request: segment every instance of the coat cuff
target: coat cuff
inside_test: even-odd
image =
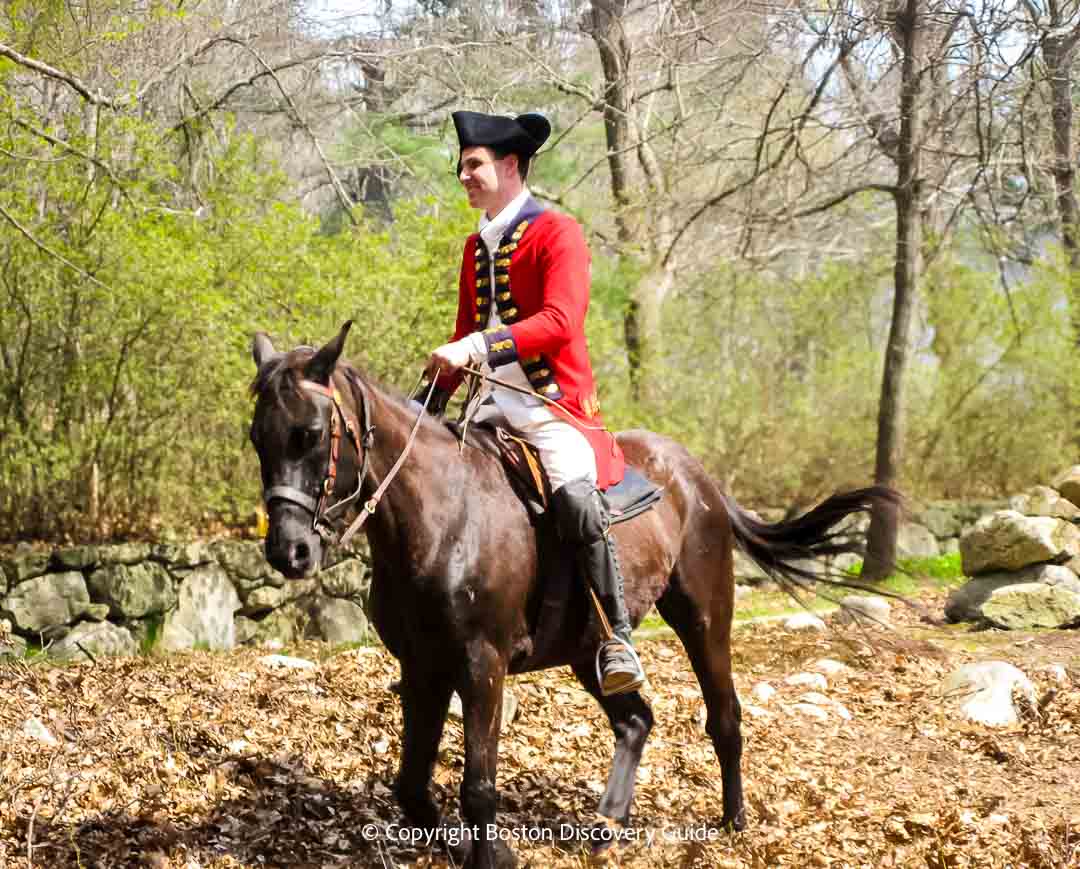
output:
[[[484,335],[479,332],[474,332],[467,336],[462,341],[467,343],[470,352],[471,362],[474,366],[481,365],[487,358],[489,353]]]
[[[505,326],[486,330],[482,333],[486,345],[488,365],[495,368],[517,361],[519,356],[515,340],[511,331],[508,327]]]

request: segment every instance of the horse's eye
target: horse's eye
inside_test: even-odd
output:
[[[318,427],[314,428],[302,427],[294,427],[290,433],[289,443],[290,451],[296,454],[304,454],[314,449],[319,445],[322,435],[322,429]]]

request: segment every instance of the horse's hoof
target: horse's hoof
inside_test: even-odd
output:
[[[474,843],[468,833],[467,829],[459,825],[454,830],[454,825],[445,820],[439,831],[445,851],[450,858],[453,866],[467,866],[474,850]]]
[[[595,842],[590,846],[589,861],[589,865],[607,865],[615,862],[616,858],[616,850],[614,840]]]
[[[466,869],[479,869],[479,867],[495,869],[515,869],[517,862],[516,856],[510,847],[504,842],[499,839],[491,843],[490,854],[490,860],[485,860],[485,856],[479,842],[469,849],[468,857],[459,863]]]
[[[515,869],[518,862],[515,854],[508,844],[500,840],[493,842],[494,859],[493,864],[497,869]]]
[[[589,863],[597,865],[603,865],[613,860],[615,856],[617,840],[617,828],[615,822],[601,816],[597,822],[586,828],[590,844],[589,855]]]

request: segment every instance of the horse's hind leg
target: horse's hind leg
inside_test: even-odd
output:
[[[693,598],[683,584],[683,565],[673,578],[668,590],[657,603],[658,610],[683,643],[702,690],[707,712],[706,730],[711,739],[721,767],[723,803],[723,824],[737,830],[745,828],[745,816],[741,771],[742,742],[741,729],[741,711],[732,676],[730,645],[734,600],[734,585],[729,554],[726,569],[722,569],[718,578],[715,565],[699,564]]]
[[[581,661],[573,666],[573,671],[586,689],[599,703],[607,715],[616,739],[614,757],[606,788],[598,809],[599,814],[624,824],[628,820],[634,792],[636,774],[647,738],[653,726],[653,712],[638,692],[607,696],[602,696],[597,679],[594,662],[591,656],[587,661]]]
[[[448,680],[439,680],[429,673],[407,666],[403,662],[401,689],[400,693],[403,713],[403,738],[400,770],[394,787],[397,798],[408,819],[422,827],[430,829],[439,826],[440,810],[430,794],[430,784],[447,713],[452,687]]]

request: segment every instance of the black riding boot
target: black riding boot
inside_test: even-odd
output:
[[[608,533],[610,519],[604,500],[593,483],[585,478],[571,481],[556,491],[553,496],[556,518],[562,539],[576,547],[578,565],[594,588],[615,636],[603,644],[599,653],[599,677],[601,690],[604,695],[633,692],[644,683],[644,672],[630,641],[631,626],[624,599],[623,579],[617,561],[614,542]]]

